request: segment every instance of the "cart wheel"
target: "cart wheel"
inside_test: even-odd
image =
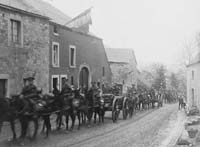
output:
[[[118,107],[118,102],[117,98],[114,98],[112,106],[112,117],[113,123],[116,123],[118,119],[118,112],[119,114],[118,109],[119,105]]]
[[[123,100],[123,104],[122,108],[123,114],[123,118],[124,120],[127,119],[128,114],[129,110],[128,103],[128,99],[125,97]]]

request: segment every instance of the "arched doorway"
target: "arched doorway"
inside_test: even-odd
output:
[[[79,87],[83,88],[87,88],[88,90],[89,84],[89,71],[87,67],[83,67],[80,72],[79,77]]]

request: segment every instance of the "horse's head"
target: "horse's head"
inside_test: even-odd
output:
[[[99,100],[100,108],[104,108],[105,102],[103,97],[102,96]]]
[[[76,98],[80,97],[80,89],[74,89],[73,91],[75,99]]]
[[[21,97],[20,99],[20,95],[12,95],[11,98],[11,106],[15,107],[17,110],[23,109],[21,108],[24,106],[24,102],[23,104]]]
[[[74,107],[80,107],[80,99],[73,99],[72,103]]]

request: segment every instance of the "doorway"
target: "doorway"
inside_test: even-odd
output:
[[[83,67],[80,72],[79,77],[79,87],[83,88],[87,88],[88,90],[89,86],[89,71],[87,67]]]
[[[0,98],[5,98],[7,95],[7,79],[0,79]]]

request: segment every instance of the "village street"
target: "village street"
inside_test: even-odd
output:
[[[63,127],[63,131],[53,131],[48,139],[43,139],[41,134],[37,137],[36,141],[32,142],[28,141],[25,142],[25,146],[39,147],[43,146],[44,147],[68,147],[66,146],[75,147],[101,147],[99,146],[109,147],[113,146],[118,147],[124,147],[122,146],[131,147],[156,147],[158,146],[165,147],[169,146],[170,147],[174,145],[181,132],[181,128],[183,124],[184,116],[183,111],[179,111],[177,108],[177,104],[173,104],[169,105],[164,105],[164,107],[157,109],[140,112],[134,115],[132,119],[129,119],[125,121],[121,120],[117,123],[113,123],[109,118],[110,113],[105,114],[107,115],[105,124],[97,125],[93,125],[91,128],[83,127],[79,131],[75,130],[72,132],[65,132]],[[16,144],[5,141],[1,141],[0,146],[19,146],[16,142]]]

